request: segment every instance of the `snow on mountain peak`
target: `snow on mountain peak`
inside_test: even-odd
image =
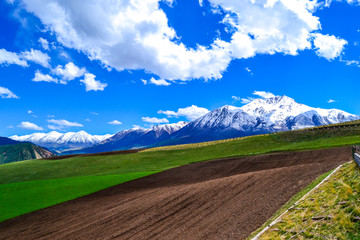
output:
[[[231,129],[238,131],[246,131],[251,132],[255,131],[270,132],[275,131],[297,129],[307,127],[311,127],[326,124],[330,124],[359,119],[360,117],[337,109],[327,109],[313,108],[297,102],[292,98],[285,96],[274,96],[274,97],[254,99],[249,103],[241,107],[237,107],[226,105],[212,111],[200,118],[190,123],[189,127],[210,131],[231,131]]]
[[[15,135],[10,137],[11,139],[19,141],[26,141],[31,142],[37,145],[48,148],[54,150],[64,150],[76,148],[85,147],[98,143],[113,135],[108,134],[104,135],[91,135],[84,131],[74,132],[61,133],[54,131],[52,131],[48,133],[34,133],[29,135],[19,136]]]

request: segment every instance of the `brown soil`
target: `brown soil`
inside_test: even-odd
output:
[[[131,150],[125,150],[115,151],[105,152],[86,154],[79,154],[61,155],[47,158],[43,158],[43,159],[48,160],[58,160],[70,158],[75,157],[80,157],[97,156],[112,155],[127,154],[136,153],[144,150],[146,149],[133,149]]]
[[[335,149],[286,153],[209,161],[192,164],[172,169],[150,176],[115,186],[93,194],[9,220],[0,224],[0,239],[7,239],[243,239],[259,227],[296,193],[320,175],[351,159],[351,148],[333,148]]]

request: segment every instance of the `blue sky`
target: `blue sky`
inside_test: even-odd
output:
[[[148,127],[154,124],[193,119],[202,114],[227,104],[241,106],[250,97],[261,97],[253,91],[264,91],[279,95],[286,95],[301,103],[314,107],[336,108],[360,115],[359,87],[360,17],[359,1],[338,1],[216,0],[192,1],[178,0],[86,1],[34,0],[9,0],[0,2],[0,112],[0,136],[20,135],[55,130],[62,132],[84,130],[92,134],[113,133],[136,126]]]

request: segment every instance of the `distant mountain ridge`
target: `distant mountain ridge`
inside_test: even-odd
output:
[[[103,141],[102,142],[91,147],[78,150],[74,151],[69,151],[63,152],[67,154],[80,153],[92,153],[108,151],[129,149],[136,148],[142,148],[159,143],[166,140],[170,137],[172,133],[176,132],[188,124],[188,122],[180,121],[181,122],[170,124],[166,124],[154,126],[148,129],[142,128],[133,128],[128,130],[124,130]]]
[[[13,136],[12,139],[17,140],[28,141],[53,149],[54,144],[59,148],[66,149],[63,145],[68,144],[67,148],[77,146],[77,148],[84,147],[78,150],[68,150],[63,152],[64,154],[83,153],[91,153],[138,148],[142,148],[165,145],[189,143],[207,141],[275,132],[299,129],[356,120],[360,119],[360,116],[354,115],[338,109],[328,109],[314,108],[297,102],[292,98],[285,96],[273,96],[275,97],[254,99],[249,103],[241,107],[227,105],[214,110],[195,120],[189,123],[183,122],[159,125],[147,129],[143,128],[135,128],[122,131],[108,138],[104,136],[101,141],[99,137],[97,141],[89,141],[85,144],[72,145],[67,141],[58,141],[54,143],[50,141],[50,145],[46,145],[46,137],[41,138],[42,143],[35,141],[38,135],[32,134],[34,138]],[[52,131],[52,135],[61,134]],[[87,135],[82,130],[81,136]],[[82,139],[81,137],[77,137],[74,139]]]
[[[54,131],[47,133],[34,133],[29,135],[19,136],[15,135],[10,137],[12,140],[20,141],[24,141],[31,142],[37,145],[59,152],[70,149],[76,149],[88,147],[98,143],[112,136],[111,134],[103,135],[90,135],[84,131],[74,132],[61,133]]]

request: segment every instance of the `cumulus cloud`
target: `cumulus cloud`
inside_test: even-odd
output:
[[[25,122],[21,122],[18,126],[20,128],[31,130],[42,131],[43,129],[43,128],[35,124],[30,122],[24,121]]]
[[[318,56],[323,57],[329,60],[332,60],[339,56],[342,52],[344,48],[344,47],[347,43],[347,41],[343,39],[341,39],[331,35],[324,35],[319,33],[312,35],[314,36],[314,40],[313,42],[316,49],[317,49],[316,52]]]
[[[151,78],[149,82],[149,83],[159,86],[168,86],[172,84],[163,79],[156,80],[155,78]]]
[[[41,45],[44,50],[49,50],[49,42],[45,39],[41,37],[40,37],[38,41]]]
[[[86,70],[85,68],[80,68],[73,63],[71,61],[64,66],[59,65],[51,71],[52,73],[61,77],[60,83],[65,84],[67,84],[67,82],[79,77],[83,76]]]
[[[234,33],[232,38],[230,47],[235,58],[248,58],[260,54],[267,54],[282,53],[294,55],[305,49],[311,48],[310,33],[320,28],[320,23],[318,18],[312,14],[317,6],[317,2],[308,0],[300,1],[240,1],[218,0],[208,0],[214,7],[220,7],[228,12],[223,21]]]
[[[174,41],[177,37],[175,30],[168,25],[168,20],[164,12],[159,6],[159,0],[145,1],[140,0],[128,1],[115,1],[111,0],[99,1],[75,1],[41,0],[35,1],[23,0],[23,8],[39,17],[43,24],[56,34],[58,41],[65,46],[83,52],[92,60],[99,60],[104,65],[121,71],[125,69],[136,70],[144,70],[155,74],[162,79],[171,80],[188,80],[194,78],[216,79],[222,77],[222,72],[226,70],[231,58],[227,43],[218,39],[208,46],[199,46],[195,48],[188,48],[182,42]],[[96,21],[93,16],[97,16]]]
[[[113,125],[120,125],[123,123],[117,120],[113,120],[113,121],[108,122],[108,124]]]
[[[253,95],[259,96],[263,98],[268,98],[275,97],[275,96],[274,94],[270,92],[260,91],[255,91],[254,90]]]
[[[210,44],[206,46],[198,45],[193,49],[183,44],[173,28],[168,25],[168,18],[164,12],[159,6],[159,0],[144,1],[142,0],[124,1],[105,0],[99,1],[22,0],[22,5],[27,11],[36,15],[49,30],[55,33],[58,41],[64,46],[75,49],[84,53],[92,60],[99,60],[103,66],[121,71],[125,69],[132,70],[144,70],[148,73],[157,74],[164,84],[174,80],[209,79],[219,79],[227,68],[231,60],[249,58],[259,54],[272,54],[279,53],[295,55],[300,51],[312,48],[312,40],[319,55],[331,59],[339,55],[343,49],[344,40],[327,38],[332,41],[328,46],[321,41],[321,36],[314,39],[312,34],[320,30],[321,25],[318,17],[313,14],[321,5],[317,1],[307,0],[298,1],[272,0],[247,1],[209,0],[210,4],[216,11],[225,13],[222,23],[226,26],[227,31],[232,35],[229,42],[217,38]],[[170,5],[173,0],[165,0]],[[333,46],[335,50],[328,48]],[[200,5],[204,4],[199,0]]]
[[[26,51],[21,53],[21,58],[22,58],[28,61],[31,61],[40,65],[44,67],[49,68],[50,67],[49,60],[50,62],[50,57],[45,53],[42,52],[38,50],[31,49],[30,51]]]
[[[89,73],[85,73],[85,78],[79,81],[85,83],[86,91],[103,91],[106,86],[107,88],[107,83],[102,83],[99,81],[95,80],[96,75]]]
[[[49,82],[58,83],[58,79],[54,78],[48,74],[45,74],[41,73],[38,69],[35,73],[35,75],[33,79],[32,80],[32,81],[37,82]]]
[[[169,122],[168,119],[164,118],[160,119],[161,118],[151,117],[142,117],[142,121],[150,123],[160,124],[161,123],[167,123]]]
[[[331,99],[330,99],[326,102],[329,103],[334,103],[338,101]]]
[[[15,64],[20,66],[27,67],[28,65],[27,61],[24,60],[20,58],[20,57],[17,53],[11,52],[8,51],[4,49],[0,49],[0,64],[7,64],[5,65]]]
[[[20,53],[10,52],[4,49],[0,49],[0,64],[7,64],[7,65],[11,64],[15,64],[20,66],[27,67],[29,66],[27,61],[31,61],[44,67],[49,68],[50,66],[49,62],[50,58],[47,54],[42,52],[38,50],[31,49],[30,51],[25,51]]]
[[[3,98],[20,98],[12,92],[12,91],[7,88],[3,87],[0,86],[0,97]]]
[[[79,123],[75,122],[71,122],[64,119],[48,119],[47,122],[54,124],[58,126],[69,127],[83,127],[83,125]]]
[[[164,114],[168,116],[169,117],[185,117],[189,120],[191,121],[196,119],[208,113],[210,111],[207,109],[193,105],[188,107],[183,108],[179,108],[177,111],[165,110],[167,111],[160,110],[156,113],[160,114]]]

